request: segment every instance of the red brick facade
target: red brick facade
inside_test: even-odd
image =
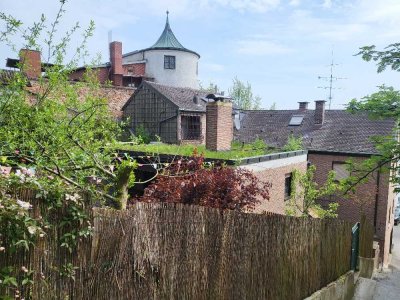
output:
[[[321,201],[321,205],[326,205],[330,202],[339,202],[338,216],[342,219],[354,223],[359,222],[362,213],[366,214],[367,218],[375,227],[375,239],[379,242],[384,265],[387,265],[389,261],[390,238],[393,227],[393,207],[394,199],[393,186],[389,182],[389,173],[385,172],[375,172],[369,176],[368,181],[358,186],[354,195],[349,195],[348,197],[338,196],[332,196]],[[311,163],[316,166],[316,170],[315,179],[318,184],[322,184],[326,181],[328,174],[332,169],[334,162],[345,162],[351,159],[355,162],[359,162],[368,158],[359,156],[326,154],[322,153],[313,153],[309,154],[308,158]]]
[[[22,71],[24,72],[29,79],[35,79],[40,77],[41,73],[41,54],[40,52],[35,50],[21,49],[19,54],[20,58],[20,62]]]
[[[206,148],[213,151],[230,150],[233,137],[232,109],[232,102],[215,101],[207,104],[206,109]]]
[[[109,79],[110,69],[109,67],[101,67],[99,68],[94,68],[93,71],[96,75],[99,81],[99,83],[103,84],[107,82],[110,78]],[[77,70],[72,73],[69,75],[69,79],[72,81],[79,81],[83,80],[84,77],[87,70],[84,68]]]
[[[269,212],[273,212],[279,214],[285,214],[285,210],[288,203],[288,199],[285,199],[285,181],[286,175],[291,174],[295,169],[303,173],[307,171],[307,162],[305,158],[304,161],[290,164],[284,166],[273,168],[269,168],[265,170],[261,171],[255,172],[256,176],[265,181],[272,183],[272,185],[269,191],[270,197],[270,201],[264,201],[257,205],[254,211],[256,213]],[[302,206],[302,203],[298,203],[298,205]]]
[[[145,74],[145,63],[132,63],[130,64],[126,64],[122,65],[123,69],[123,74],[125,75],[144,76]]]

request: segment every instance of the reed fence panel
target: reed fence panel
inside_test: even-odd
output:
[[[7,265],[24,265],[36,270],[37,281],[33,290],[33,299],[248,299],[303,299],[346,273],[350,268],[351,238],[351,225],[343,221],[332,219],[323,220],[306,218],[297,218],[271,214],[267,215],[248,214],[229,211],[223,212],[203,207],[174,204],[159,204],[137,203],[133,209],[122,211],[106,209],[87,209],[93,221],[94,230],[92,238],[81,241],[76,249],[71,253],[61,248],[59,238],[63,232],[56,228],[33,250],[7,257],[0,255],[0,267]],[[59,267],[70,262],[75,268],[75,279],[62,277]],[[53,213],[55,218],[62,218],[62,210]]]

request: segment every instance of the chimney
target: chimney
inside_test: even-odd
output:
[[[302,112],[307,110],[308,108],[308,106],[309,102],[298,102],[299,104],[299,111],[303,111]]]
[[[123,84],[123,78],[122,57],[122,43],[120,42],[115,41],[110,43],[109,48],[110,46],[110,54],[111,74],[111,78],[110,78],[113,83],[114,86],[122,86]]]
[[[231,150],[231,143],[233,139],[232,107],[232,102],[225,102],[222,100],[215,100],[215,101],[207,103],[206,108],[206,149],[215,151]]]
[[[315,124],[320,124],[321,126],[324,122],[325,114],[325,100],[317,100],[316,102],[315,100],[315,105],[314,120]]]
[[[40,51],[34,50],[25,49],[21,49],[19,53],[21,70],[29,79],[36,79],[40,77],[41,75],[41,55]]]

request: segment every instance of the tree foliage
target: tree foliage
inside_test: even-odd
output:
[[[222,209],[238,210],[239,211],[253,209],[256,204],[263,200],[269,200],[269,193],[270,183],[262,181],[251,172],[240,168],[234,168],[223,166],[205,166],[203,156],[199,156],[196,154],[189,160],[180,159],[169,166],[158,177],[155,182],[148,186],[145,190],[144,195],[135,199],[135,201],[152,202],[168,202],[192,204]]]
[[[361,55],[365,61],[375,61],[377,64],[377,72],[379,73],[385,70],[389,66],[392,70],[399,71],[400,69],[400,43],[393,43],[384,48],[384,50],[376,50],[376,46],[374,45],[361,47],[359,52],[355,55]]]
[[[338,193],[342,190],[342,185],[335,181],[335,174],[333,171],[329,172],[326,182],[322,186],[318,186],[314,179],[316,167],[312,164],[305,173],[295,170],[292,174],[292,184],[291,189],[292,191],[289,202],[286,209],[286,213],[290,215],[295,215],[300,214],[303,216],[316,216],[321,218],[332,217],[337,217],[337,213],[338,203],[330,203],[328,207],[324,209],[321,205],[317,203],[318,200],[331,195]]]
[[[293,151],[302,150],[303,148],[303,138],[300,136],[296,138],[292,133],[291,135],[289,135],[287,143],[284,145],[283,150],[286,151]]]
[[[252,90],[250,82],[245,83],[240,80],[236,77],[233,80],[233,85],[228,91],[234,102],[240,109],[251,110],[257,110],[261,108],[261,97],[257,96],[254,96]]]
[[[86,45],[94,30],[93,21],[82,33],[82,39],[78,47],[72,48],[70,43],[73,36],[81,33],[79,24],[75,25],[62,36],[58,35],[57,29],[65,12],[63,8],[66,1],[60,0],[60,8],[54,21],[49,24],[44,16],[32,25],[27,25],[11,16],[0,12],[0,42],[9,44],[16,51],[18,46],[12,42],[19,41],[22,48],[42,51],[42,61],[46,60],[52,65],[46,65],[43,73],[35,80],[28,79],[23,72],[13,72],[11,77],[0,85],[0,251],[0,255],[10,255],[21,248],[26,250],[32,247],[50,228],[65,229],[66,233],[60,236],[61,246],[69,251],[75,248],[79,239],[89,236],[91,228],[85,210],[84,195],[90,195],[117,208],[126,208],[127,190],[134,180],[132,172],[136,165],[128,156],[124,162],[118,159],[110,146],[117,140],[121,131],[121,125],[116,122],[110,114],[106,100],[100,93],[100,85],[89,70],[83,83],[71,83],[68,79],[68,75],[76,66],[87,58]],[[0,270],[0,287],[12,288],[16,295],[24,287],[28,298],[30,289],[25,286],[32,284],[32,280],[38,276],[32,276],[32,270],[27,270],[25,266],[11,266]],[[62,220],[33,215],[29,203],[20,200],[18,191],[22,189],[32,192],[34,198],[44,205],[48,213],[61,208],[65,211]],[[30,66],[20,63],[18,67],[23,71]]]
[[[117,183],[119,179],[115,171],[112,150],[109,146],[117,140],[121,131],[121,127],[110,114],[107,101],[99,91],[100,86],[95,75],[88,72],[83,83],[72,83],[68,81],[68,75],[86,55],[85,46],[89,37],[93,35],[94,27],[92,21],[83,34],[83,40],[71,55],[72,61],[65,60],[72,36],[80,26],[76,25],[59,40],[55,41],[56,29],[64,12],[63,7],[65,1],[61,1],[61,7],[54,22],[48,25],[44,16],[31,27],[23,28],[23,23],[10,16],[0,15],[7,29],[2,32],[3,41],[22,39],[25,47],[43,50],[40,46],[41,42],[48,46],[48,58],[54,65],[45,68],[45,72],[35,81],[28,80],[22,72],[16,73],[6,85],[1,86],[0,111],[0,153],[4,165],[8,165],[16,167],[22,164],[35,167],[37,175],[41,176],[42,180],[48,180],[45,175],[56,176],[67,185],[71,185],[82,191],[87,191],[112,201],[116,199],[105,191],[100,191],[97,183],[101,181]],[[23,71],[27,67],[20,64],[19,68]]]
[[[357,165],[352,164],[351,168],[355,169],[358,176],[351,176],[348,181],[348,185],[347,192],[353,189],[358,184],[366,181],[368,177],[372,172],[390,167],[394,170],[392,180],[398,183],[400,179],[396,176],[399,170],[398,161],[400,158],[400,147],[398,140],[397,128],[400,116],[400,92],[391,87],[382,85],[377,92],[366,96],[359,100],[355,99],[351,100],[347,107],[348,111],[355,113],[366,112],[371,118],[380,119],[385,119],[389,118],[393,120],[393,134],[389,136],[376,136],[371,138],[375,145],[379,155],[374,156]],[[364,60],[369,61],[373,60],[377,62],[378,72],[382,72],[388,67],[395,71],[400,71],[400,43],[396,43],[387,46],[383,51],[378,51],[375,46],[367,46],[360,48],[362,50],[356,55],[361,55]]]

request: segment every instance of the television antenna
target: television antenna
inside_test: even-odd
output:
[[[327,66],[330,67],[330,76],[318,76],[318,79],[322,79],[323,80],[328,81],[328,85],[324,86],[318,86],[318,88],[323,89],[329,89],[329,98],[328,96],[329,104],[329,109],[331,109],[332,97],[332,90],[341,89],[343,89],[339,87],[335,87],[333,86],[333,82],[339,80],[348,79],[346,78],[333,76],[333,72],[335,67],[339,65],[339,64],[334,63],[334,58],[333,49],[332,51],[332,55],[331,64]]]

